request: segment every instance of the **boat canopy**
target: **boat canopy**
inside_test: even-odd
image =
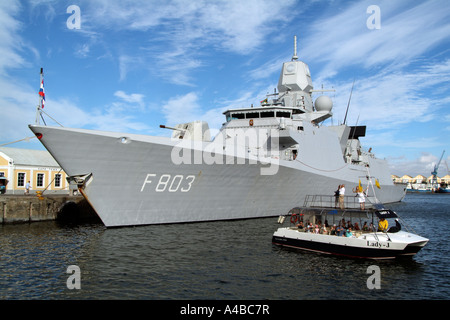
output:
[[[323,208],[300,207],[295,207],[290,210],[287,215],[295,215],[308,219],[315,217],[315,219],[332,219],[333,223],[337,219],[346,218],[360,220],[364,219],[371,220],[375,216],[379,218],[379,219],[384,218],[398,218],[398,215],[393,211],[389,209],[385,208],[380,205],[380,208],[375,209],[373,208],[364,210],[356,209]]]

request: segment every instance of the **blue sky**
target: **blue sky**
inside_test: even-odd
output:
[[[444,150],[445,154],[439,170],[439,177],[447,174],[446,162],[450,164],[450,7],[449,1],[388,0],[384,1],[266,0],[185,0],[171,1],[61,0],[27,1],[1,0],[0,5],[0,115],[2,120],[0,145],[32,136],[27,125],[34,122],[39,88],[39,70],[44,67],[46,100],[45,111],[64,126],[155,135],[171,135],[158,126],[197,120],[207,120],[211,128],[219,129],[224,119],[222,112],[229,108],[255,106],[276,88],[282,62],[289,61],[293,53],[293,36],[297,34],[299,59],[309,64],[315,88],[333,88],[334,116],[326,124],[337,124],[343,121],[353,81],[355,82],[347,124],[367,125],[366,137],[360,139],[367,149],[371,146],[377,157],[388,159],[394,174],[428,175]],[[36,139],[7,146],[37,149],[42,148]],[[79,20],[73,11],[67,9],[74,5],[80,9]],[[372,5],[379,7],[379,15],[367,8]],[[56,124],[46,117],[47,125]],[[375,21],[380,28],[373,28]]]

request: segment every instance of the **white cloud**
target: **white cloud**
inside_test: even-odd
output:
[[[259,48],[268,35],[278,31],[281,25],[289,21],[294,15],[285,13],[300,10],[294,7],[296,1],[252,0],[247,1],[229,0],[209,1],[205,0],[191,1],[176,0],[172,1],[109,1],[86,1],[81,5],[84,24],[88,30],[103,30],[103,32],[124,32],[131,31],[149,35],[144,41],[139,43],[140,50],[139,54],[122,53],[120,60],[120,79],[124,80],[131,65],[147,69],[153,74],[158,70],[157,76],[163,78],[170,83],[193,86],[192,72],[205,65],[203,58],[210,49],[247,55]],[[125,47],[122,52],[127,52]]]
[[[141,57],[134,57],[126,55],[123,55],[119,56],[119,67],[120,81],[126,80],[127,74],[130,70],[131,69],[137,68],[138,66],[142,64],[143,60]]]
[[[185,123],[197,120],[201,120],[202,110],[200,105],[198,101],[198,96],[195,92],[191,92],[181,96],[176,96],[168,100],[166,104],[163,104],[162,111],[165,116],[168,126],[172,126],[181,123]]]
[[[74,54],[76,54],[74,55],[81,58],[85,58],[89,55],[90,51],[90,47],[88,44],[84,43],[85,44],[77,45],[77,47]]]
[[[5,74],[6,69],[19,67],[24,65],[26,62],[17,51],[24,50],[23,41],[18,33],[22,26],[20,22],[13,17],[19,13],[21,8],[19,1],[1,1],[0,4],[0,72]]]
[[[20,22],[13,17],[22,9],[16,1],[0,2],[0,71],[0,101],[2,121],[2,129],[0,133],[0,142],[7,143],[28,137],[32,134],[27,125],[34,123],[36,115],[35,111],[38,103],[38,87],[32,87],[25,80],[21,80],[14,76],[10,76],[6,71],[13,68],[23,67],[29,63],[23,56],[24,52],[23,46],[24,42],[20,35]],[[61,124],[70,127],[88,127],[96,129],[124,131],[142,131],[149,130],[148,126],[123,111],[132,107],[142,111],[145,105],[143,95],[135,93],[129,94],[119,90],[114,95],[120,100],[115,102],[99,111],[95,110],[85,111],[74,102],[64,98],[46,97],[46,105],[44,111]],[[50,125],[58,125],[50,118],[43,113],[44,121]],[[31,50],[35,57],[40,55],[31,46]]]
[[[143,100],[145,96],[142,94],[137,94],[135,93],[131,94],[127,94],[123,91],[121,90],[114,92],[114,96],[115,96],[128,103],[143,105]]]
[[[90,25],[98,25],[113,29],[128,29],[146,31],[156,27],[158,32],[163,31],[160,35],[154,35],[159,41],[161,34],[170,35],[174,37],[171,41],[186,43],[193,41],[202,42],[201,46],[212,43],[226,50],[246,54],[261,44],[265,36],[271,32],[276,31],[280,24],[289,20],[291,15],[285,14],[287,10],[299,10],[294,7],[295,1],[253,0],[246,1],[234,0],[220,0],[211,2],[206,0],[188,1],[179,0],[171,1],[109,1],[89,1],[84,3],[84,12]],[[169,43],[172,39],[167,39]]]
[[[225,120],[223,113],[226,109],[235,107],[248,99],[247,95],[234,101],[221,101],[218,107],[205,110],[201,107],[199,100],[201,99],[198,94],[194,92],[190,92],[181,96],[177,96],[170,99],[163,105],[162,109],[166,122],[165,124],[169,126],[173,126],[177,124],[190,122],[198,120],[206,121],[211,131],[211,138],[218,132]]]
[[[427,152],[421,152],[414,159],[410,159],[405,156],[398,157],[396,158],[392,157],[388,158],[391,168],[393,174],[400,176],[407,174],[413,177],[421,174],[427,177],[431,176],[431,172],[433,171],[435,166],[439,161],[441,154],[437,155],[434,155]],[[450,156],[448,156],[443,158],[438,168],[438,176],[440,177],[444,176],[449,173],[446,166],[445,161],[450,162]]]
[[[449,8],[445,1],[427,1],[412,7],[406,8],[409,2],[391,1],[382,1],[378,3],[381,14],[381,29],[369,30],[366,25],[366,20],[369,16],[365,11],[372,1],[366,1],[355,3],[338,14],[324,17],[316,21],[311,28],[312,32],[307,36],[306,45],[302,52],[304,56],[313,61],[322,62],[326,64],[320,75],[321,78],[335,75],[338,71],[350,66],[358,64],[367,68],[385,66],[392,68],[405,65],[443,41],[450,39],[450,21],[448,20]]]

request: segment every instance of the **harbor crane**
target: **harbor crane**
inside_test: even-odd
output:
[[[445,152],[445,150],[443,151],[438,163],[434,166],[434,170],[431,172],[432,176],[432,182],[431,180],[432,188],[438,187],[437,186],[437,174],[439,166],[442,160],[443,156]]]

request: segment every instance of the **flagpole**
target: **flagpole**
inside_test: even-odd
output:
[[[39,125],[40,124],[41,110],[43,99],[43,94],[42,96],[39,90],[39,102],[37,106],[35,124]],[[43,68],[41,68],[40,71],[40,89],[44,90],[43,89]]]

